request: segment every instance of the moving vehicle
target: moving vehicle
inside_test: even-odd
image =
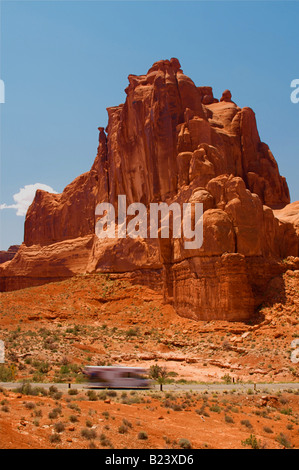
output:
[[[148,378],[146,370],[142,368],[118,366],[86,366],[82,372],[86,376],[89,388],[126,388],[130,389],[137,388],[145,389],[150,388],[151,382]]]

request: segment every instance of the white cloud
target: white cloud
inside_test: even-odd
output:
[[[20,188],[19,192],[13,195],[13,197],[15,204],[8,205],[4,203],[5,204],[0,204],[0,209],[16,209],[16,216],[25,216],[28,208],[34,199],[35,195],[37,189],[41,189],[47,191],[51,193],[58,194],[55,190],[49,186],[41,183],[36,183],[34,184],[26,185],[22,188]]]

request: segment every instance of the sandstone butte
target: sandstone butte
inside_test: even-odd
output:
[[[125,104],[108,108],[108,127],[99,127],[99,141],[96,158],[91,169],[78,177],[58,195],[38,190],[26,216],[24,240],[14,258],[0,265],[1,291],[9,291],[60,280],[79,274],[99,272],[114,273],[164,292],[165,300],[173,305],[179,315],[200,320],[213,320],[244,321],[249,319],[264,300],[272,280],[282,279],[284,271],[299,269],[299,201],[291,204],[288,187],[268,146],[260,140],[254,112],[248,107],[240,108],[232,100],[231,91],[225,90],[220,100],[214,98],[211,86],[197,87],[191,79],[183,73],[179,61],[174,58],[156,62],[144,76],[129,75]],[[151,202],[202,202],[204,206],[204,241],[201,249],[185,250],[183,239],[98,239],[95,234],[95,207],[100,202],[110,202],[117,208],[117,197],[120,193],[126,195],[128,205],[134,202],[141,202],[147,205]]]

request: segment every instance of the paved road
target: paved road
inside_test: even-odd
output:
[[[212,391],[210,392],[219,391],[221,392],[226,391],[228,392],[233,390],[247,393],[248,389],[259,391],[269,391],[269,392],[289,390],[299,390],[299,383],[259,383],[255,385],[253,384],[218,384],[206,383],[204,384],[169,384],[163,385],[163,391],[192,391],[197,392]],[[56,386],[59,391],[67,391],[70,386],[66,383],[32,383],[32,386],[39,386],[48,389],[52,386]],[[20,383],[12,382],[0,382],[0,387],[12,390],[20,386]],[[78,391],[88,389],[87,384],[71,384],[71,389],[77,389]],[[159,390],[159,385],[154,385],[151,390]]]

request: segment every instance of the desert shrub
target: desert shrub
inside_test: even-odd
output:
[[[64,365],[68,365],[69,363],[69,358],[68,360],[67,356],[63,356],[61,360],[61,364]]]
[[[88,390],[87,393],[87,395],[90,401],[95,401],[99,398],[98,397],[95,391],[93,390]]]
[[[175,411],[182,411],[183,409],[184,408],[180,405],[175,403],[176,404],[172,404],[171,408]]]
[[[228,374],[225,374],[222,378],[222,379],[226,384],[230,384],[232,382],[232,378],[231,378],[230,374],[226,373]]]
[[[49,363],[42,361],[43,362],[35,361],[34,361],[32,365],[33,365],[40,374],[44,374],[48,373],[48,372],[50,368]]]
[[[189,440],[184,438],[178,440],[180,441],[178,442],[179,446],[183,449],[191,449],[192,447],[192,446]]]
[[[289,400],[285,397],[280,397],[279,401],[280,401],[281,404],[287,404]]]
[[[111,447],[111,448],[113,447],[111,442],[106,436],[103,432],[100,436],[100,444],[104,447]]]
[[[234,421],[232,417],[228,415],[225,415],[225,422],[228,423],[234,423]]]
[[[128,427],[123,424],[120,426],[119,425],[118,431],[120,434],[124,434],[128,432]]]
[[[221,411],[221,407],[219,405],[215,404],[213,405],[212,405],[209,407],[210,411],[220,413]]]
[[[92,428],[93,425],[91,421],[90,420],[86,420],[86,424],[85,422],[87,428]]]
[[[62,365],[59,372],[60,372],[61,375],[65,375],[70,373],[70,369],[68,365]]]
[[[102,400],[106,400],[107,398],[107,392],[103,391],[102,391],[98,393],[98,399]]]
[[[138,439],[143,440],[149,439],[148,438],[148,436],[146,432],[142,431],[141,430],[138,434]]]
[[[57,400],[61,399],[62,395],[63,395],[61,391],[60,393],[59,391],[55,393],[52,395],[52,396],[53,399]]]
[[[1,408],[1,411],[8,413],[9,411],[9,407],[7,405],[3,405]]]
[[[55,393],[58,392],[58,388],[54,385],[51,385],[49,388],[49,393],[50,395]]]
[[[14,370],[9,367],[4,366],[6,365],[0,364],[0,381],[2,382],[6,382],[13,381],[15,373],[14,374]]]
[[[250,437],[243,441],[241,441],[244,446],[248,445],[251,446],[252,449],[259,449],[261,448],[261,444],[260,440],[257,440],[256,436],[251,434]]]
[[[132,428],[132,423],[126,419],[124,418],[122,422],[123,422],[123,424],[129,428]]]
[[[235,413],[239,413],[239,408],[234,406],[232,406],[230,410],[231,412]]]
[[[270,427],[266,426],[264,426],[263,430],[265,431],[263,432],[269,433],[273,433],[273,431]]]
[[[31,410],[35,408],[36,407],[35,403],[31,402],[27,402],[26,404],[25,402],[25,408]]]
[[[59,423],[55,423],[54,428],[57,433],[60,433],[64,431],[65,429],[65,427],[63,423],[61,422],[57,422]]]
[[[201,405],[203,406],[199,409],[196,409],[195,412],[200,415],[203,416],[208,417],[210,416],[205,410],[206,405]]]
[[[126,337],[128,338],[136,336],[140,335],[139,334],[139,328],[137,327],[133,328],[131,328],[126,331]]]
[[[84,428],[81,432],[81,436],[89,440],[92,440],[96,438],[96,431],[92,429]]]
[[[76,389],[70,389],[69,391],[68,389],[68,394],[71,395],[77,395],[78,394],[78,390]]]
[[[281,433],[276,437],[276,441],[280,443],[283,447],[287,448],[291,448],[292,446],[292,445],[287,436],[282,433]]]
[[[70,415],[69,420],[73,423],[77,422],[78,420],[77,416],[75,415]]]
[[[49,419],[54,420],[52,419],[57,419],[58,417],[58,412],[54,410],[53,410],[49,412],[48,415]]]
[[[61,442],[61,438],[59,434],[55,433],[53,434],[51,434],[50,437],[50,442],[53,443],[59,443]]]
[[[252,428],[252,425],[249,420],[245,419],[246,420],[241,420],[241,424],[247,427],[248,428]]]
[[[141,400],[138,396],[134,397],[130,397],[122,399],[121,402],[123,404],[131,405],[134,404],[144,402],[142,398]]]
[[[38,395],[47,396],[48,394],[47,390],[45,388],[41,387],[32,387],[32,385],[28,382],[23,382],[21,386],[17,387],[15,390],[15,392],[20,393],[25,395],[38,396]]]
[[[68,406],[69,408],[75,411],[80,412],[81,410],[79,406],[75,403],[70,403]]]
[[[56,407],[52,410],[55,412],[59,414],[62,414],[62,409],[60,405]]]

